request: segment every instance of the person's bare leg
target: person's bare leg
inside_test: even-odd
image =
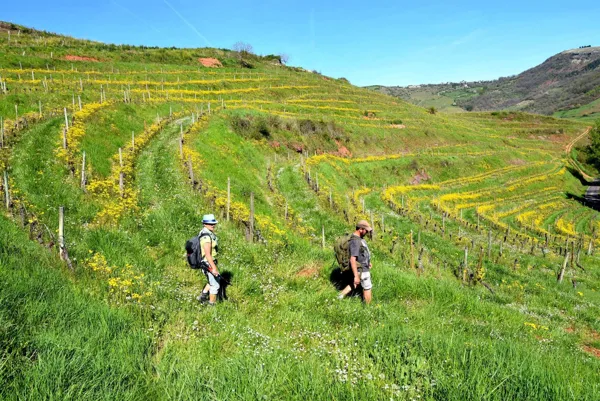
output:
[[[352,291],[352,287],[349,285],[345,287],[339,294],[340,299],[346,296]]]
[[[363,294],[365,303],[368,304],[370,304],[372,299],[372,291],[370,290],[364,290]]]
[[[211,304],[215,304],[217,299],[217,294],[210,294],[209,297],[209,303]]]
[[[208,293],[210,289],[210,285],[208,284],[206,284],[202,292],[204,293]]]

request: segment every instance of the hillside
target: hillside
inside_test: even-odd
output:
[[[491,81],[452,83],[433,85],[420,85],[409,87],[369,87],[425,107],[437,107],[442,111],[459,109],[479,111],[492,110],[516,110],[549,115],[559,111],[562,117],[566,110],[578,109],[600,99],[600,47],[588,47],[564,51],[550,58],[543,63],[518,75]],[[589,105],[578,116],[587,116],[600,111]]]
[[[200,397],[219,400],[281,399],[466,400],[597,400],[600,395],[599,213],[583,204],[586,186],[569,157],[573,145],[586,138],[587,124],[518,112],[434,114],[404,101],[321,75],[282,65],[271,58],[214,49],[151,49],[95,43],[19,28],[0,31],[0,191],[3,195],[0,228],[0,400],[192,400]],[[332,242],[360,219],[368,219],[376,229],[368,244],[373,252],[373,304],[366,306],[359,297],[337,300],[339,272],[333,262]],[[196,301],[206,279],[186,265],[184,243],[201,228],[202,214],[218,215],[219,268],[230,280],[225,300],[213,308]],[[223,67],[211,68],[201,65],[199,58],[217,58]]]
[[[458,113],[466,111],[457,103],[478,96],[482,91],[484,86],[493,82],[481,82],[472,82],[450,83],[433,84],[413,85],[405,87],[399,86],[384,86],[376,85],[365,87],[368,89],[377,91],[384,94],[400,98],[408,102],[421,107],[428,108],[434,107],[438,111],[446,113]]]

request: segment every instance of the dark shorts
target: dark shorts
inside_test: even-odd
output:
[[[342,272],[341,280],[344,286],[349,285],[353,285],[354,281],[354,276],[351,268],[347,270]]]

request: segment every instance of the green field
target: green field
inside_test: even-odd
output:
[[[587,122],[592,122],[600,118],[600,98],[588,104],[572,109],[563,111],[559,111],[553,114],[555,117],[576,119]]]
[[[600,305],[599,214],[580,202],[585,190],[564,150],[588,127],[584,122],[515,112],[430,114],[424,108],[314,73],[273,63],[273,59],[212,49],[127,49],[32,32],[0,34],[0,76],[8,91],[0,91],[3,141],[0,151],[0,175],[8,177],[8,209],[4,197],[0,225],[0,400],[192,400],[200,398],[219,400],[371,399],[378,400],[597,400],[600,396]],[[363,218],[373,223],[373,304],[366,306],[358,296],[338,301],[332,241]],[[200,230],[203,213],[219,216],[220,269],[231,277],[226,300],[211,309],[195,300],[206,280],[186,265],[184,243]],[[64,207],[65,244],[71,265],[59,258],[59,207]],[[223,68],[200,67],[197,57],[217,57]],[[94,57],[100,62],[64,60],[67,55]]]
[[[425,108],[429,108],[434,107],[437,111],[445,113],[464,113],[465,109],[457,105],[457,101],[465,100],[479,95],[482,87],[463,87],[459,84],[430,84],[412,87],[380,87],[376,86],[368,88],[375,90],[394,96],[398,97],[412,104]]]

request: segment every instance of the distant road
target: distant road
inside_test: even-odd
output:
[[[600,193],[600,186],[596,185],[588,187],[588,188],[586,192],[586,198],[591,197],[597,197]]]
[[[596,202],[600,201],[600,180],[594,180],[591,184],[586,191],[585,198],[586,200]]]

